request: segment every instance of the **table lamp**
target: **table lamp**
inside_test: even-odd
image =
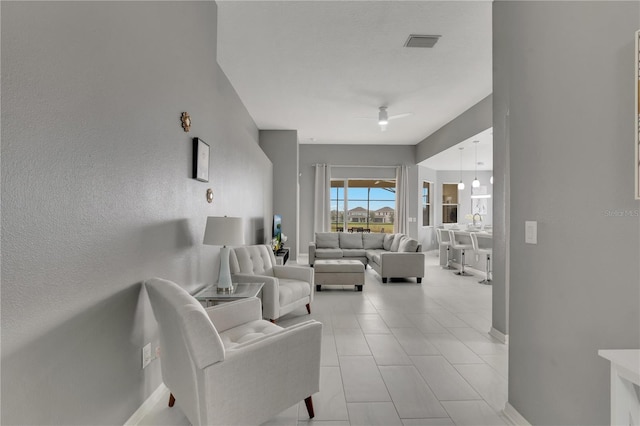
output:
[[[231,280],[229,260],[230,248],[226,245],[240,245],[244,244],[244,239],[242,223],[242,218],[225,216],[223,217],[207,217],[207,221],[204,235],[203,244],[212,245],[223,246],[220,251],[220,265],[218,282],[217,284],[218,292],[224,292],[233,293],[233,288]]]

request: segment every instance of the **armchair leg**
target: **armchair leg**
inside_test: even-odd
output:
[[[274,319],[269,319],[270,322],[274,324],[276,323],[276,320]]]
[[[309,416],[309,418],[314,418],[314,410],[311,396],[305,398],[305,403]]]
[[[173,407],[175,403],[175,398],[171,392],[168,405],[169,407]]]
[[[307,305],[306,303],[306,307],[308,314],[311,314],[310,306],[309,302]]]

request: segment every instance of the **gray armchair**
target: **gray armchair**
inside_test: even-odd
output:
[[[276,265],[275,257],[271,248],[266,245],[254,245],[233,248],[230,255],[230,269],[233,281],[238,283],[255,282],[265,282],[262,291],[263,317],[275,322],[275,320],[301,306],[306,306],[307,312],[310,313],[310,306],[314,296],[314,278],[313,269],[305,266],[286,266]]]
[[[316,321],[307,321],[287,328],[283,328],[262,319],[260,299],[254,298],[244,299],[215,306],[206,309],[186,291],[173,282],[155,278],[144,282],[158,326],[162,354],[161,361],[162,379],[171,392],[169,406],[177,403],[192,425],[234,425],[261,424],[304,398],[310,418],[314,417],[311,395],[319,390],[319,379],[322,324]]]

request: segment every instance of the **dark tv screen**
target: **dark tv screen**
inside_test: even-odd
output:
[[[281,232],[282,220],[281,215],[275,214],[273,220],[273,231],[272,238],[275,238],[279,240],[281,239]]]

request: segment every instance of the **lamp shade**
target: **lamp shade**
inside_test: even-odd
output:
[[[207,217],[207,221],[204,235],[203,244],[210,245],[226,246],[227,245],[240,245],[244,244],[244,239],[242,223],[242,218],[236,217],[225,217]]]

